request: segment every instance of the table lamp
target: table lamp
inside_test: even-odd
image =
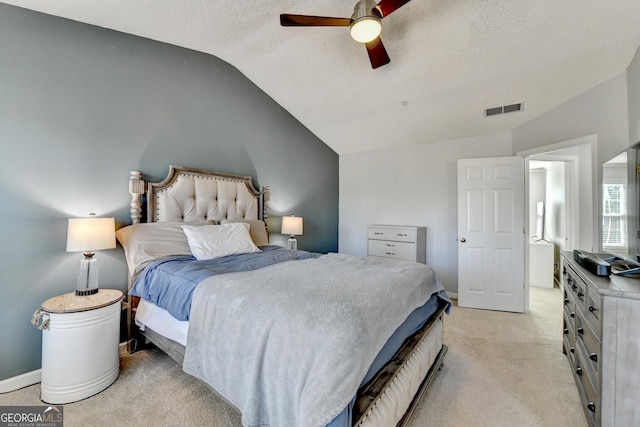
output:
[[[115,223],[114,218],[99,218],[92,216],[88,218],[76,218],[68,220],[68,230],[66,252],[84,252],[84,257],[81,262],[77,280],[76,294],[81,296],[94,294],[98,292],[98,260],[95,256],[94,250],[112,249],[116,247],[115,236]]]
[[[296,217],[293,215],[290,216],[282,218],[282,224],[281,233],[290,235],[287,245],[288,249],[297,250],[297,241],[295,235],[303,235],[303,217]]]

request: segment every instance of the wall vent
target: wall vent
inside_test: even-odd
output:
[[[512,112],[523,111],[523,103],[518,103],[516,104],[512,104],[499,107],[489,108],[485,110],[485,117],[503,114]]]

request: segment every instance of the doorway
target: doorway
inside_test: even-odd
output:
[[[525,160],[526,187],[525,192],[525,212],[530,238],[525,252],[527,261],[527,282],[529,286],[553,287],[558,285],[561,278],[559,265],[561,252],[576,249],[593,251],[597,227],[596,221],[597,215],[597,196],[594,192],[597,173],[595,167],[596,139],[594,135],[543,147],[518,154],[523,156]]]
[[[572,222],[570,217],[571,207],[570,203],[572,186],[571,173],[579,162],[579,158],[565,159],[560,160],[546,153],[544,156],[533,156],[528,163],[528,181],[529,195],[528,199],[529,221],[527,243],[529,247],[528,261],[529,269],[529,284],[533,287],[552,288],[558,286],[560,277],[559,270],[560,252],[572,247],[572,236],[567,227]]]

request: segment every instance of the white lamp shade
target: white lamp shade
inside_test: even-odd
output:
[[[67,243],[66,252],[86,252],[105,249],[112,249],[116,247],[115,236],[115,222],[114,218],[77,218],[68,220],[68,226]]]
[[[287,216],[282,218],[282,224],[281,233],[289,235],[303,235],[303,217]]]

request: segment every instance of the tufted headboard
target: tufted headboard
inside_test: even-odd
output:
[[[141,171],[130,171],[129,190],[131,197],[131,219],[134,224],[142,222],[143,202],[143,195],[146,195],[147,222],[175,221],[193,222],[232,219],[260,219],[266,222],[268,211],[269,188],[264,186],[260,192],[253,187],[251,176],[242,176],[171,165],[167,177],[158,183],[144,182]]]

